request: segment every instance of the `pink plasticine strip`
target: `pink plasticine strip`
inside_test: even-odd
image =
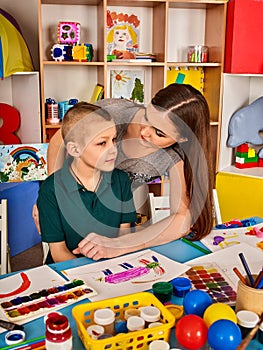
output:
[[[121,272],[106,276],[105,278],[105,282],[115,284],[131,280],[132,279],[136,278],[149,273],[150,270],[148,268],[144,267],[136,267],[122,272]]]

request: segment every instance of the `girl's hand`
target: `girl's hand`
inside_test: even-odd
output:
[[[98,260],[104,258],[109,258],[116,257],[120,255],[125,254],[125,248],[118,248],[118,243],[117,245],[116,239],[103,236],[99,235],[95,233],[90,233],[79,243],[77,248],[72,251],[73,254],[81,254],[85,256],[94,260]]]

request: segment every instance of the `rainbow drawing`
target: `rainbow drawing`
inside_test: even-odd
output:
[[[47,176],[47,150],[48,144],[22,144],[17,145],[0,145],[0,182],[10,182],[33,181],[37,181],[44,180]]]

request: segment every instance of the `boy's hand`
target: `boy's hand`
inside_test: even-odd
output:
[[[39,214],[38,209],[36,204],[34,204],[32,210],[32,217],[34,221],[37,228],[39,234],[41,234],[40,230],[39,219]]]

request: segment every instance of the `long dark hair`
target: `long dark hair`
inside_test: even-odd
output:
[[[190,85],[174,83],[158,91],[152,99],[151,103],[156,109],[169,111],[169,117],[174,123],[181,137],[185,138],[187,141],[179,144],[185,153],[184,166],[184,173],[188,194],[190,201],[190,210],[192,217],[192,224],[193,240],[199,240],[211,232],[213,225],[213,210],[212,191],[214,183],[214,172],[212,168],[212,158],[210,119],[209,107],[204,97],[200,92]]]

